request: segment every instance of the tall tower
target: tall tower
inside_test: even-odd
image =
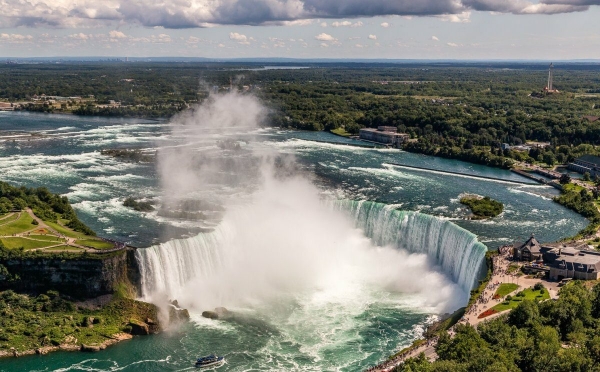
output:
[[[547,91],[553,91],[553,71],[554,67],[552,62],[549,67],[548,83],[547,87]]]

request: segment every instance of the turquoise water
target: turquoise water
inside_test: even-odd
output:
[[[397,288],[374,286],[370,279],[371,271],[358,273],[366,278],[338,289],[329,282],[315,282],[317,288],[306,287],[293,294],[280,293],[267,300],[236,304],[232,308],[241,316],[232,322],[210,322],[198,316],[205,307],[191,308],[193,322],[182,328],[151,337],[137,337],[98,354],[64,353],[0,361],[0,371],[173,371],[190,369],[194,357],[215,351],[226,355],[229,363],[222,370],[240,371],[257,370],[334,370],[355,371],[374,363],[401,347],[408,345],[440,310],[439,304],[464,295],[442,268],[421,255],[392,255],[363,242],[357,238],[346,242],[367,249],[364,260],[376,259],[379,255],[398,266],[396,271],[424,270],[433,285],[425,290],[398,273]],[[270,149],[280,154],[292,156],[321,192],[334,199],[373,200],[395,208],[436,216],[470,231],[490,248],[528,237],[533,232],[540,241],[552,241],[575,233],[586,225],[586,220],[552,202],[555,189],[535,184],[521,185],[394,167],[390,162],[523,181],[518,175],[502,170],[386,149],[366,149],[314,141],[346,143],[351,141],[326,133],[299,132],[265,129],[235,134],[235,138],[249,138],[252,149]],[[126,163],[100,154],[100,150],[108,148],[131,148],[152,149],[172,146],[182,141],[163,122],[11,113],[0,113],[0,167],[3,171],[2,180],[29,186],[43,186],[69,197],[82,220],[101,235],[143,247],[169,241],[171,237],[183,237],[186,245],[203,230],[219,227],[219,219],[209,218],[196,222],[167,219],[154,213],[144,214],[127,209],[120,204],[125,197],[134,196],[160,201],[163,196],[154,164]],[[470,221],[463,218],[469,213],[458,201],[459,195],[466,192],[487,195],[505,204],[505,213],[491,221]],[[229,176],[227,181],[211,183],[200,195],[218,203],[234,198],[242,200],[249,197],[253,177]],[[215,142],[228,136],[221,133],[210,133],[197,139],[194,145],[203,151],[218,152]],[[446,294],[429,297],[425,293],[438,291]],[[232,177],[237,186],[228,188]]]

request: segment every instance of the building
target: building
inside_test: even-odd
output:
[[[573,248],[555,248],[554,254],[556,255],[555,260],[549,264],[550,268],[549,277],[550,280],[561,280],[565,278],[569,278],[585,280],[598,280],[600,277],[599,273],[600,267],[600,252],[584,250],[580,250]]]
[[[530,238],[523,244],[518,246],[514,245],[513,248],[513,256],[514,260],[521,261],[527,261],[529,262],[534,261],[538,261],[542,259],[542,247],[540,243],[535,238],[533,233]]]
[[[600,157],[595,156],[591,155],[583,155],[575,160],[573,163],[568,163],[568,169],[569,169],[582,174],[589,173],[591,177],[600,176]]]
[[[379,126],[377,129],[367,128],[360,129],[359,136],[361,140],[379,143],[396,147],[400,147],[401,144],[407,141],[411,137],[407,134],[403,133],[397,133],[397,127]]]

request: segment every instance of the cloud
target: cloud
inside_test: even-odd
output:
[[[330,46],[328,44],[323,42],[323,43],[320,44],[321,47],[326,48]]]
[[[430,38],[434,41],[439,41],[439,38],[435,36],[433,36]]]
[[[384,28],[388,28],[390,25],[388,22],[384,22],[379,25]]]
[[[364,24],[360,21],[353,23],[349,21],[344,21],[340,22],[336,21],[331,24],[332,27],[351,27],[353,28],[358,27],[362,27],[363,25]]]
[[[33,40],[33,36],[29,35],[13,34],[1,33],[0,36],[0,42],[17,43],[21,43]]]
[[[372,40],[377,40],[377,36],[372,34],[371,34],[367,37]]]
[[[246,45],[250,43],[249,40],[253,38],[248,38],[246,35],[240,34],[236,32],[231,32],[229,35],[229,39],[233,40],[241,44],[246,44]]]
[[[449,46],[452,47],[458,47],[459,45],[455,43],[450,42],[446,44]]]
[[[321,41],[335,41],[338,40],[331,35],[324,33],[318,34],[320,35],[315,36],[315,39]]]
[[[69,38],[74,39],[83,40],[87,40],[93,35],[89,35],[82,33],[78,33],[76,34],[72,34],[68,36]]]
[[[552,14],[587,11],[591,6],[600,5],[600,0],[392,0],[190,0],[52,0],[0,0],[2,11],[0,15],[0,28],[23,26],[30,27],[59,27],[66,28],[104,26],[118,24],[138,24],[146,27],[185,28],[210,27],[216,25],[262,25],[266,24],[283,25],[307,24],[312,20],[337,18],[337,19],[396,15],[406,17],[432,16],[452,22],[467,22],[472,11],[520,14]],[[340,25],[345,24],[357,25],[361,22],[337,21]]]
[[[115,30],[109,32],[109,37],[115,39],[122,39],[127,37],[123,32]]]

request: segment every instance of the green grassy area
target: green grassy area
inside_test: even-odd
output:
[[[95,239],[89,238],[87,239],[80,239],[76,240],[76,243],[80,245],[86,246],[98,249],[110,249],[114,248],[114,244],[109,242],[98,239]]]
[[[565,192],[566,191],[573,191],[579,193],[580,191],[585,189],[584,187],[571,183],[567,183],[569,184],[562,185]]]
[[[82,233],[76,232],[66,227],[62,226],[57,223],[46,221],[44,221],[46,224],[58,232],[68,237],[70,237],[78,239],[85,239],[90,237]]]
[[[518,285],[513,283],[501,283],[494,295],[498,295],[499,297],[503,297],[509,294],[514,291],[518,288]]]
[[[26,250],[48,247],[56,244],[55,242],[45,241],[39,241],[18,237],[11,237],[5,238],[0,239],[6,248],[11,249],[15,249],[22,248]]]
[[[0,350],[8,351],[12,346],[19,351],[29,350],[44,346],[58,345],[65,342],[78,345],[100,343],[116,333],[131,331],[130,323],[142,321],[148,319],[157,319],[157,308],[152,305],[128,299],[116,299],[101,310],[92,311],[78,308],[72,303],[60,298],[56,292],[51,292],[34,297],[18,294],[11,291],[0,292]]]
[[[9,223],[18,219],[19,218],[19,214],[18,213],[14,213],[8,216],[6,215],[3,216],[0,216],[0,225],[3,225]]]
[[[516,264],[510,264],[507,270],[508,275],[509,274],[513,274],[519,271],[520,267],[520,265]]]
[[[20,233],[34,229],[36,226],[32,224],[33,220],[27,213],[22,213],[19,219],[8,224],[0,226],[0,236],[9,236],[15,234]]]
[[[543,294],[538,290],[534,290],[533,288],[529,288],[524,290],[518,294],[514,296],[512,296],[511,300],[501,303],[493,307],[493,309],[499,312],[506,310],[515,308],[524,300],[545,300],[550,298],[549,294],[547,289],[543,289]],[[519,296],[519,294],[523,294],[523,296]]]
[[[84,249],[77,247],[70,246],[66,245],[60,245],[62,246],[53,247],[49,249],[49,251],[54,252],[84,252]]]
[[[339,127],[341,128],[333,129],[330,132],[337,135],[345,137],[350,137],[352,134],[348,132],[343,128]]]
[[[30,234],[32,235],[28,235],[27,237],[38,240],[42,240],[50,242],[65,242],[65,240],[56,236],[52,235],[36,235]]]

